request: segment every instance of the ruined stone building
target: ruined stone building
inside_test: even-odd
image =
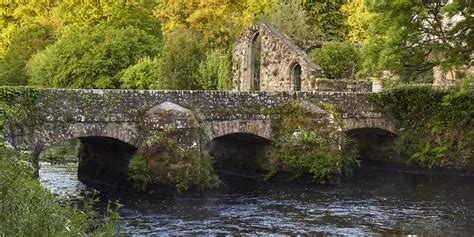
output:
[[[234,45],[232,55],[232,84],[234,90],[247,91],[341,91],[360,91],[362,92],[371,91],[371,83],[361,81],[349,80],[333,80],[325,79],[323,71],[320,66],[315,64],[305,51],[301,49],[287,36],[268,24],[255,24],[242,32]]]

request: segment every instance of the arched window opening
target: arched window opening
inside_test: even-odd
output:
[[[260,81],[261,77],[260,72],[261,66],[261,38],[259,33],[257,32],[254,36],[252,40],[251,55],[251,90],[254,91],[259,91],[260,89]]]
[[[296,63],[291,69],[291,81],[293,82],[293,86],[295,91],[301,91],[302,88],[300,87],[302,86],[301,79],[302,72],[301,65],[298,63]]]

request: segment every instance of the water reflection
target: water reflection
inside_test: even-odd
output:
[[[474,236],[474,181],[473,177],[429,176],[362,169],[357,171],[353,178],[340,185],[333,186],[281,183],[263,183],[232,177],[224,177],[224,182],[218,190],[202,194],[191,193],[182,195],[171,194],[166,192],[146,195],[140,195],[116,191],[100,191],[101,197],[106,200],[118,200],[125,206],[120,209],[124,232],[138,234],[164,233],[171,234],[330,234],[356,235],[385,234],[461,235]],[[77,182],[67,181],[66,177],[74,176],[69,168],[42,168],[41,175],[43,184],[53,191],[61,193],[80,193],[85,187]]]

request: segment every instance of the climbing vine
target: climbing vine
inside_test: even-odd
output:
[[[36,126],[39,122],[37,111],[34,109],[37,104],[38,90],[33,88],[25,87],[0,87],[0,129],[2,141],[7,134],[9,129],[13,129],[14,126],[21,124],[28,126]]]
[[[462,86],[447,90],[437,90],[430,87],[410,86],[397,86],[371,96],[371,99],[379,104],[383,110],[389,113],[396,119],[400,121],[401,128],[398,136],[395,140],[395,147],[398,154],[425,167],[463,166],[472,161],[474,148],[474,92],[467,87]]]
[[[172,137],[177,133],[176,129],[169,129],[155,132],[144,141],[142,145],[142,151],[135,155],[129,163],[129,179],[133,181],[136,189],[143,191],[150,185],[158,183],[173,183],[179,193],[185,191],[196,183],[202,190],[207,189],[211,189],[219,185],[220,181],[214,171],[212,164],[212,158],[205,150],[200,148],[201,152],[193,151],[189,148],[179,143]]]
[[[273,144],[275,151],[276,161],[273,167],[267,177],[268,178],[275,174],[279,169],[288,170],[296,177],[306,173],[311,173],[315,179],[321,182],[333,181],[338,178],[341,174],[349,174],[353,165],[357,163],[356,152],[344,152],[340,145],[345,142],[345,136],[341,129],[341,122],[332,105],[324,103],[319,103],[320,107],[331,113],[320,111],[311,111],[307,105],[317,107],[308,102],[296,100],[275,109],[272,114]]]

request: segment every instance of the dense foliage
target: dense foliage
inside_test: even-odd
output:
[[[472,3],[468,1],[457,0],[451,1],[446,0],[424,1],[419,0],[413,1],[399,1],[383,0],[381,1],[368,1],[368,10],[374,13],[370,26],[368,43],[365,49],[365,67],[372,72],[381,73],[385,70],[389,70],[404,80],[411,81],[425,77],[427,73],[432,74],[431,69],[439,64],[443,70],[455,70],[471,61],[474,39],[472,28],[474,23]]]
[[[279,1],[278,3],[274,4],[270,11],[259,18],[259,21],[266,23],[269,23],[275,26],[276,28],[285,33],[291,38],[298,39],[315,39],[319,36],[313,32],[309,23],[307,14],[301,1],[295,0],[288,0],[286,1]]]
[[[198,87],[205,90],[231,90],[231,57],[230,53],[222,53],[218,50],[211,50],[206,54],[205,59],[199,66],[198,70],[199,78],[197,81]]]
[[[15,28],[11,33],[11,37],[9,45],[4,54],[0,56],[0,85],[26,85],[28,82],[28,75],[26,69],[26,65],[31,56],[51,42],[50,32],[43,26],[38,24],[28,24]]]
[[[112,235],[116,234],[116,226],[118,219],[116,212],[108,210],[102,221],[97,221],[98,214],[93,210],[92,202],[87,201],[81,209],[61,204],[54,195],[50,193],[41,186],[38,179],[34,178],[34,173],[37,171],[29,161],[31,154],[18,151],[5,144],[4,138],[12,127],[19,123],[29,126],[34,127],[36,119],[32,114],[35,110],[37,91],[31,88],[13,87],[1,87],[0,92],[0,171],[0,233],[7,236],[82,236],[87,234]]]
[[[360,63],[360,57],[358,49],[349,42],[330,42],[323,45],[322,49],[316,49],[311,52],[311,57],[315,63],[319,64],[323,68],[326,78],[337,79],[355,79],[356,72],[358,71]]]
[[[357,154],[351,146],[341,150],[339,142],[349,145],[343,132],[337,128],[341,125],[336,112],[331,104],[321,104],[324,110],[331,112],[335,116],[334,121],[330,121],[326,114],[320,114],[312,112],[308,109],[308,105],[301,101],[292,101],[276,109],[272,114],[272,124],[273,134],[272,143],[275,149],[274,155],[276,159],[272,171],[268,174],[268,178],[280,169],[290,171],[296,176],[308,173],[312,174],[315,179],[321,182],[334,181],[342,174],[350,175],[352,168],[357,162]]]
[[[204,59],[205,55],[201,45],[195,35],[190,31],[182,29],[169,34],[166,39],[159,64],[159,81],[160,89],[170,88],[175,89],[200,89],[197,84],[198,74],[197,72],[200,64]]]
[[[64,34],[53,44],[47,47],[46,50],[34,56],[29,63],[28,68],[31,75],[31,83],[34,85],[50,87],[91,88],[121,88],[121,83],[120,78],[125,70],[130,66],[135,64],[144,57],[152,57],[157,55],[160,51],[161,46],[157,38],[153,37],[145,32],[135,28],[112,28],[105,25],[98,25],[98,26],[82,30],[70,31]]]
[[[341,8],[346,2],[346,0],[304,0],[304,6],[307,12],[308,18],[308,23],[311,27],[311,29],[319,40],[332,41],[342,40],[346,38],[347,32],[346,22],[345,16],[341,10]]]
[[[0,233],[6,236],[83,236],[87,234],[92,234],[110,236],[115,234],[118,217],[116,213],[109,210],[102,221],[97,221],[97,214],[93,208],[92,203],[86,203],[80,210],[73,207],[58,203],[57,197],[50,193],[41,186],[38,179],[33,179],[33,174],[34,170],[30,163],[18,157],[18,153],[15,154],[10,152],[4,147],[2,147],[0,162],[0,199]]]
[[[435,90],[429,87],[409,86],[398,86],[373,95],[375,101],[381,104],[383,108],[401,122],[401,131],[399,135],[395,140],[397,152],[401,155],[419,164],[429,167],[461,166],[473,161],[474,157],[474,113],[474,95],[473,91],[462,87],[446,91]]]
[[[135,190],[144,191],[147,187],[152,181],[146,159],[141,155],[136,155],[132,157],[133,158],[129,161],[128,168],[128,173],[129,179],[133,182]]]
[[[124,70],[121,74],[120,80],[121,88],[126,89],[151,89],[164,88],[164,86],[160,84],[159,75],[159,58],[154,58],[146,57],[141,59],[135,64],[131,66]]]
[[[173,184],[178,192],[182,192],[187,190],[193,186],[199,186],[201,190],[208,190],[216,187],[221,183],[216,174],[212,165],[212,158],[203,148],[199,154],[173,139],[174,129],[163,131],[155,131],[146,138],[143,142],[142,149],[132,159],[129,164],[129,177],[134,183],[135,189],[144,191],[156,184],[161,185]]]

